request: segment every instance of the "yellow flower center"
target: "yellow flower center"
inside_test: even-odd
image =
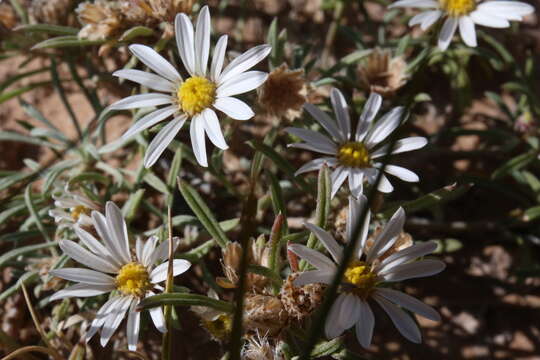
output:
[[[141,264],[134,262],[123,265],[116,277],[116,286],[119,291],[126,295],[132,295],[142,297],[152,287],[149,278],[148,270]]]
[[[347,142],[339,148],[337,157],[340,164],[344,166],[351,167],[362,168],[367,167],[370,163],[369,153],[367,149],[362,142]]]
[[[455,17],[466,15],[472,12],[476,7],[476,0],[439,0],[441,6],[450,16]]]
[[[228,338],[229,335],[232,329],[232,320],[230,315],[226,314],[220,314],[216,319],[212,320],[203,320],[202,323],[209,333],[217,339],[222,340]]]
[[[74,221],[78,221],[79,217],[83,214],[86,215],[90,215],[91,211],[90,209],[82,205],[79,205],[72,209],[70,214],[72,218]]]
[[[180,85],[177,92],[177,96],[180,108],[185,112],[191,116],[199,113],[213,104],[215,100],[216,90],[216,86],[214,83],[203,77],[194,76],[188,79]]]
[[[363,298],[367,298],[377,283],[377,276],[371,271],[371,267],[365,263],[360,261],[355,261],[350,265],[348,266],[344,274],[344,282],[355,286],[355,287],[350,291]]]

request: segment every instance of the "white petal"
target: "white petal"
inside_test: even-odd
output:
[[[248,92],[257,88],[265,82],[269,74],[259,71],[248,71],[228,80],[220,85],[217,89],[217,97],[226,97],[241,94]]]
[[[382,103],[382,98],[379,94],[375,93],[371,93],[365,105],[362,113],[359,119],[356,132],[355,140],[361,143],[366,135],[370,125],[373,121],[376,115],[379,110]]]
[[[316,225],[308,223],[305,223],[304,226],[310,230],[322,243],[327,250],[329,252],[336,263],[340,263],[342,256],[342,248],[330,234]]]
[[[330,157],[323,157],[316,159],[312,160],[305,164],[301,167],[295,172],[295,176],[297,176],[303,173],[315,170],[319,170],[324,164],[327,164],[327,166],[332,167],[336,165],[338,161],[334,158]]]
[[[386,177],[387,176],[382,175],[378,185],[377,188],[377,190],[383,193],[389,193],[393,191],[393,187],[389,181]]]
[[[144,264],[142,258],[143,260],[143,246],[144,248],[142,241],[140,237],[137,237],[136,240],[136,256],[137,260],[145,266],[147,266],[147,264]]]
[[[331,93],[331,103],[337,118],[337,123],[341,131],[345,136],[348,140],[350,138],[351,130],[349,111],[347,103],[344,97],[340,91],[336,88],[332,88]]]
[[[180,130],[184,124],[187,119],[187,115],[181,115],[176,117],[160,130],[158,134],[153,138],[146,151],[144,159],[144,167],[149,168],[155,164],[155,163],[173,140]]]
[[[349,171],[345,168],[341,166],[339,166],[332,172],[331,177],[332,185],[331,198],[333,198],[345,180],[349,174]]]
[[[413,172],[405,168],[399,166],[387,164],[384,169],[385,172],[389,174],[397,177],[404,181],[409,182],[417,182],[419,181],[419,177]]]
[[[141,61],[150,68],[158,74],[174,83],[178,82],[181,78],[177,70],[166,60],[153,49],[147,46],[138,44],[134,44],[129,46],[129,50]]]
[[[136,351],[139,334],[140,326],[140,312],[135,310],[135,309],[139,301],[133,301],[129,310],[127,324],[126,329],[127,335],[128,349],[131,351]]]
[[[434,275],[444,270],[446,266],[444,262],[437,260],[428,259],[410,263],[402,264],[380,272],[379,275],[383,277],[385,281],[394,282],[415,278],[425,277]]]
[[[339,318],[340,320],[341,307],[346,296],[345,294],[340,294],[335,301],[327,317],[325,324],[325,333],[328,339],[332,339],[338,337],[347,329],[340,323]]]
[[[120,263],[115,261],[111,261],[115,259],[111,257],[110,252],[96,239],[89,233],[83,229],[79,225],[75,225],[73,228],[76,234],[84,245],[91,251],[97,255],[107,258],[108,260],[117,265],[121,265]]]
[[[122,69],[114,72],[113,75],[118,77],[132,81],[154,90],[166,92],[174,92],[176,89],[176,85],[172,82],[160,76],[150,73],[143,71],[131,69]]]
[[[401,7],[427,8],[435,8],[439,7],[439,6],[438,2],[431,0],[401,0],[396,2],[389,5],[388,8]]]
[[[140,260],[143,265],[147,267],[151,265],[150,260],[155,250],[158,239],[158,237],[156,236],[152,236],[146,241],[142,250],[142,256]]]
[[[339,315],[339,319],[340,325],[347,329],[351,328],[359,319],[360,315],[359,298],[353,294],[349,293],[345,295],[345,296],[341,306],[341,310]]]
[[[158,283],[166,280],[167,278],[168,265],[168,261],[167,261],[154,268],[150,275],[150,279],[152,283]],[[173,276],[176,276],[182,274],[190,268],[191,264],[189,261],[181,259],[173,259]]]
[[[141,118],[134,124],[122,135],[122,139],[126,140],[131,137],[157,124],[168,117],[172,115],[177,111],[177,107],[174,105],[170,106],[156,110],[146,115]]]
[[[158,93],[150,93],[146,94],[142,94],[130,96],[120,100],[113,104],[108,107],[109,110],[123,110],[155,106],[167,104],[173,104],[173,99],[169,95]]]
[[[121,249],[119,244],[115,241],[113,236],[108,228],[107,221],[104,215],[97,211],[93,211],[92,216],[94,227],[98,233],[100,237],[104,242],[106,247],[111,254],[112,257],[116,259],[116,262],[126,263],[131,261],[128,259],[126,260]]]
[[[465,44],[471,47],[476,47],[477,43],[475,27],[474,23],[469,16],[462,16],[459,20],[459,27],[460,35],[463,40]]]
[[[195,116],[191,119],[190,134],[192,146],[193,151],[199,165],[206,167],[208,166],[207,160],[206,149],[205,137],[204,126],[204,119],[199,115]]]
[[[379,143],[388,137],[399,125],[404,118],[404,107],[395,107],[378,120],[373,126],[366,136],[364,142],[368,149],[370,149],[375,145]]]
[[[227,149],[228,147],[223,135],[218,118],[213,109],[207,108],[201,112],[202,119],[204,122],[204,129],[210,140],[214,145],[223,150]]]
[[[214,49],[213,57],[211,65],[210,78],[213,82],[217,82],[221,72],[223,66],[228,39],[228,35],[222,35],[219,39]]]
[[[288,246],[288,249],[318,269],[318,270],[325,271],[332,273],[335,271],[336,267],[334,263],[328,258],[319,252],[300,244],[292,244]]]
[[[80,284],[76,284],[66,288],[62,290],[56,291],[48,300],[53,301],[60,299],[72,297],[90,297],[100,295],[104,293],[109,292],[115,289],[115,285],[100,285]]]
[[[123,301],[124,297],[117,296],[109,299],[98,311],[95,318],[92,323],[86,334],[85,339],[88,342],[93,336],[102,326],[105,322],[113,309],[117,308],[119,304]]]
[[[510,26],[510,22],[502,17],[494,16],[489,12],[483,11],[478,8],[469,15],[472,20],[476,24],[488,27],[497,28],[506,28]]]
[[[421,343],[421,333],[413,319],[402,310],[396,306],[380,296],[374,293],[373,297],[390,317],[395,326],[402,335],[409,340],[415,343]]]
[[[415,298],[408,295],[402,292],[387,288],[378,288],[375,293],[398,305],[408,310],[424,317],[433,321],[440,321],[441,318],[438,312],[434,309]]]
[[[166,329],[165,321],[162,309],[161,307],[155,307],[149,309],[149,312],[151,316],[153,322],[155,326],[159,331],[163,333],[167,332],[167,327]],[[152,292],[149,292],[150,297],[151,296],[155,294]]]
[[[329,117],[326,113],[322,111],[317,107],[311,104],[308,103],[304,104],[304,109],[309,112],[312,117],[332,136],[340,142],[344,142],[348,140],[345,136],[337,126],[335,121]]]
[[[443,13],[439,10],[429,10],[431,11],[426,11],[416,15],[411,18],[408,24],[411,27],[415,25],[420,24],[421,29],[425,31],[426,30],[434,23],[439,19],[442,14]]]
[[[367,254],[366,262],[371,263],[379,256],[392,246],[395,241],[402,231],[405,220],[405,214],[404,209],[400,207],[395,213],[375,239],[373,244],[369,250]]]
[[[288,147],[303,149],[320,153],[330,155],[336,155],[337,147],[333,144],[334,147],[327,146],[321,143],[320,143],[316,145],[309,143],[291,143],[293,144],[288,144]]]
[[[294,285],[298,287],[309,284],[320,283],[325,284],[329,284],[332,282],[334,274],[323,271],[315,270],[303,272],[294,280]]]
[[[121,252],[122,259],[127,263],[131,261],[131,257],[129,249],[129,241],[127,231],[127,227],[121,211],[115,203],[109,200],[106,204],[106,218],[108,229],[112,236],[113,241],[114,241],[118,244],[118,248]]]
[[[231,118],[237,120],[246,120],[251,119],[254,115],[254,113],[250,107],[242,101],[232,97],[221,97],[216,100],[213,106],[217,109],[221,111]]]
[[[364,247],[366,242],[369,229],[369,225],[371,213],[368,207],[362,224],[358,224],[362,220],[361,217],[362,213],[367,206],[367,199],[363,194],[357,198],[349,195],[349,202],[348,217],[346,227],[346,237],[348,242],[352,241],[353,231],[355,226],[361,226],[358,239],[356,242],[358,246],[358,258],[360,258],[363,252]]]
[[[169,248],[169,240],[167,239],[161,243],[154,251],[151,255],[148,260],[148,265],[150,266],[154,265],[157,261],[162,261],[168,258]],[[180,238],[176,237],[173,237],[173,244],[172,248],[173,254],[176,250],[176,249],[180,243]]]
[[[103,285],[107,286],[115,284],[115,279],[112,277],[101,272],[96,271],[87,269],[79,268],[64,268],[52,270],[48,272],[54,276],[59,277],[66,280],[78,282],[87,284],[96,285]]]
[[[130,306],[133,299],[132,297],[123,297],[117,306],[118,307],[113,308],[111,313],[107,317],[102,329],[100,343],[102,347],[105,347],[112,336],[122,321],[125,316],[126,312]]]
[[[427,139],[423,137],[409,137],[407,138],[401,139],[397,141],[392,151],[392,154],[402,153],[418,149],[424,147],[427,143]],[[388,151],[389,146],[384,146],[370,154],[370,157],[373,159],[386,155]]]
[[[457,18],[452,17],[448,17],[444,23],[439,36],[438,42],[438,46],[440,50],[445,51],[448,47],[452,39],[457,27],[458,22]]]
[[[486,1],[480,4],[479,4],[477,8],[483,11],[485,10],[494,14],[500,17],[504,17],[514,15],[521,17],[534,13],[534,7],[529,4],[523,2],[517,1]]]
[[[183,63],[185,67],[189,74],[193,76],[195,73],[195,64],[194,41],[194,34],[193,27],[190,20],[184,13],[179,13],[181,14],[176,15],[175,22],[175,31],[176,41],[179,53]]]
[[[232,60],[220,75],[218,80],[218,84],[221,84],[228,80],[245,71],[248,70],[264,59],[269,54],[271,50],[271,46],[267,45],[259,45],[249,50]]]
[[[117,266],[102,258],[88,251],[76,243],[72,241],[68,240],[61,240],[59,244],[62,250],[70,257],[76,261],[82,264],[99,271],[107,273],[114,273],[118,270]]]
[[[393,267],[409,261],[414,260],[418,258],[432,253],[437,247],[437,243],[433,241],[428,241],[421,243],[417,243],[409,247],[399,251],[389,256],[382,261],[378,267],[380,270],[378,271],[384,271],[388,270]]]
[[[300,138],[306,142],[314,148],[321,149],[317,152],[329,153],[332,154],[336,154],[337,150],[337,145],[326,136],[311,130],[291,127],[284,129],[290,134],[296,136]]]
[[[356,335],[358,341],[362,347],[367,348],[370,346],[372,338],[375,323],[375,319],[372,311],[368,303],[360,299],[359,303],[360,315],[355,327]]]
[[[211,22],[208,6],[204,6],[200,11],[198,16],[195,34],[195,67],[196,71],[199,76],[205,76],[206,72],[209,54],[210,45]]]
[[[356,169],[352,168],[351,169],[350,173],[348,177],[349,184],[349,188],[351,192],[352,195],[357,198],[363,193],[363,187],[364,173],[360,169]]]

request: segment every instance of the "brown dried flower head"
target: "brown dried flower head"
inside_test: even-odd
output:
[[[79,20],[84,26],[79,32],[78,37],[91,40],[101,40],[109,38],[119,34],[124,28],[125,30],[124,16],[120,8],[120,4],[114,1],[110,2],[102,0],[98,0],[94,3],[80,3],[76,10]]]
[[[3,28],[10,30],[16,26],[17,22],[17,18],[15,13],[12,7],[9,5],[5,3],[0,3],[0,31]]]
[[[406,70],[406,63],[401,56],[391,58],[391,52],[388,50],[383,50],[376,48],[372,52],[367,58],[366,63],[360,66],[359,71],[360,82],[362,87],[369,91],[376,92],[385,97],[391,97],[405,84],[407,79]]]
[[[29,8],[29,16],[37,23],[41,23],[57,25],[72,25],[75,19],[71,16],[75,1],[73,0],[33,0]]]
[[[292,120],[300,116],[302,107],[306,101],[306,96],[307,90],[303,70],[289,70],[287,64],[283,64],[274,70],[269,74],[267,81],[259,89],[258,96],[258,100],[261,106],[270,114],[280,117],[285,116],[287,119]]]
[[[288,276],[283,285],[280,292],[281,301],[284,308],[288,314],[290,320],[295,320],[300,321],[308,316],[322,303],[325,286],[322,284],[309,284],[299,287],[295,286],[293,283],[295,279],[299,276],[299,273],[293,273]]]
[[[242,350],[242,359],[251,360],[282,360],[283,358],[278,348],[274,345],[271,342],[267,335],[261,336],[258,332],[254,335],[248,336],[244,347]]]
[[[273,336],[279,333],[288,322],[288,315],[283,306],[279,298],[271,295],[252,294],[248,294],[245,299],[244,316],[244,326],[247,333],[261,333]]]

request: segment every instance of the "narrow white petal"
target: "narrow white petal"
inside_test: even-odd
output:
[[[438,42],[438,46],[440,50],[445,51],[448,47],[452,39],[457,27],[458,19],[454,17],[448,17],[444,23],[439,36]]]
[[[222,97],[215,100],[214,107],[224,113],[231,118],[237,120],[246,120],[251,119],[254,115],[254,113],[250,107],[244,102],[233,97]]]
[[[87,331],[85,338],[85,341],[88,342],[102,326],[105,322],[113,309],[117,308],[124,298],[120,296],[116,296],[118,297],[113,297],[108,300],[105,304],[101,306],[96,315],[96,316],[92,322],[90,327]]]
[[[146,115],[141,118],[134,124],[122,135],[122,139],[126,140],[142,131],[147,129],[157,124],[168,117],[172,115],[177,111],[177,107],[174,105],[159,109],[158,109]]]
[[[489,11],[493,13],[500,17],[504,17],[514,15],[521,17],[534,13],[534,7],[529,4],[523,2],[517,1],[498,1],[486,1],[478,5],[477,9]]]
[[[379,110],[382,103],[382,98],[379,94],[375,93],[371,93],[365,105],[362,113],[359,119],[357,127],[355,139],[359,142],[363,141],[366,135],[368,130],[376,115]]]
[[[100,343],[102,347],[105,347],[112,336],[122,321],[125,316],[126,312],[130,306],[133,299],[132,297],[123,297],[118,306],[112,309],[112,313],[108,315],[101,332],[101,336]]]
[[[147,264],[144,264],[142,260],[143,258],[143,250],[144,246],[141,238],[137,236],[136,241],[136,256],[137,260],[145,266],[147,266]]]
[[[331,273],[335,271],[336,267],[334,263],[328,258],[319,252],[300,244],[290,244],[288,249],[315,267],[319,270],[324,271]]]
[[[181,129],[187,119],[187,115],[181,115],[176,117],[160,130],[158,134],[153,138],[146,151],[144,159],[144,166],[147,168],[151,168],[159,158]]]
[[[149,88],[154,90],[166,92],[174,92],[176,89],[176,85],[172,82],[160,76],[150,73],[143,71],[131,69],[122,69],[114,72],[112,76],[115,76],[135,82],[141,85]]]
[[[59,244],[62,250],[70,257],[76,261],[82,264],[99,271],[107,273],[114,273],[118,270],[117,266],[102,258],[90,252],[74,242],[69,240],[61,240]]]
[[[372,127],[366,136],[364,142],[368,149],[370,149],[375,145],[379,143],[388,137],[399,125],[404,118],[404,107],[395,107],[378,120]]]
[[[358,258],[360,258],[363,252],[364,247],[366,243],[371,215],[369,208],[367,210],[362,224],[358,224],[362,220],[361,217],[362,213],[367,206],[367,199],[363,194],[357,198],[349,195],[349,202],[348,217],[346,227],[346,235],[347,241],[352,241],[353,231],[355,226],[361,226],[358,239],[356,242],[358,245]]]
[[[316,225],[308,223],[305,223],[304,226],[310,230],[322,243],[327,250],[329,252],[336,263],[340,263],[342,256],[342,248],[330,234]]]
[[[195,73],[195,64],[194,41],[194,33],[192,24],[188,17],[183,13],[179,13],[181,14],[176,15],[175,22],[175,31],[176,41],[179,53],[183,63],[185,67],[189,74],[193,76]]]
[[[332,172],[331,177],[332,185],[331,198],[333,198],[346,179],[349,174],[349,171],[345,168],[341,166],[339,166]]]
[[[137,345],[139,336],[140,324],[140,312],[135,310],[136,307],[139,301],[133,301],[129,310],[127,324],[126,329],[127,335],[128,349],[131,351],[137,351]]]
[[[393,187],[389,181],[386,176],[382,175],[380,181],[378,185],[377,190],[383,193],[389,193],[393,191]]]
[[[219,148],[223,150],[227,149],[228,147],[223,135],[218,118],[213,109],[207,108],[201,114],[204,121],[204,125],[205,131],[209,138],[212,143]]]
[[[341,306],[341,310],[339,315],[339,319],[340,325],[347,329],[351,328],[359,320],[360,314],[360,307],[359,303],[360,301],[358,297],[351,293],[345,294],[345,296]]]
[[[95,254],[106,258],[109,260],[115,260],[111,256],[110,252],[92,235],[78,225],[75,225],[73,228],[76,234],[84,245],[91,251]],[[115,262],[115,261],[110,261],[119,265],[121,264]]]
[[[421,30],[425,31],[426,30],[432,26],[435,22],[439,20],[443,13],[439,10],[431,10],[433,11],[428,11],[427,10],[426,15],[423,19],[422,23],[420,25]]]
[[[104,242],[106,247],[110,253],[112,258],[116,258],[116,262],[125,263],[130,261],[128,258],[127,262],[123,255],[123,253],[119,245],[115,240],[108,228],[107,221],[104,215],[97,211],[93,211],[92,216],[94,227],[98,233],[100,237]]]
[[[401,139],[397,141],[392,151],[392,155],[393,154],[401,153],[415,150],[424,147],[427,143],[427,139],[423,137],[409,137],[407,138]],[[388,151],[389,147],[388,146],[384,146],[370,154],[370,157],[373,159],[381,157],[386,155]]]
[[[228,35],[222,35],[219,39],[215,47],[212,60],[210,74],[210,78],[213,82],[217,82],[221,72],[223,66],[228,39]]]
[[[401,7],[427,8],[436,8],[439,6],[438,2],[437,2],[433,0],[400,0],[389,5],[388,8]]]
[[[349,183],[349,188],[351,192],[352,195],[356,198],[357,198],[363,193],[363,189],[364,173],[360,169],[356,169],[352,168],[350,173],[348,177]]]
[[[425,277],[434,275],[444,270],[446,266],[445,263],[439,260],[428,259],[399,265],[380,272],[379,275],[383,277],[385,281],[394,282],[415,278]]]
[[[459,27],[460,35],[465,44],[471,47],[476,47],[477,43],[475,27],[474,23],[469,16],[462,16],[459,20]]]
[[[402,335],[409,340],[415,343],[420,343],[422,338],[421,337],[421,333],[413,319],[402,310],[382,297],[374,293],[373,297],[379,304],[383,309],[389,316],[395,326]]]
[[[360,315],[355,327],[356,335],[358,341],[362,347],[367,348],[370,346],[372,338],[375,323],[375,319],[372,311],[368,303],[360,299],[359,303]]]
[[[129,249],[129,241],[127,231],[127,226],[124,219],[121,211],[115,203],[109,200],[106,204],[106,218],[108,229],[112,236],[113,241],[114,241],[118,244],[118,248],[121,252],[122,259],[127,263],[131,261],[131,257]]]
[[[395,176],[404,181],[409,182],[417,182],[420,180],[419,179],[418,175],[411,171],[405,168],[399,166],[387,164],[384,169],[386,173]],[[382,168],[382,163],[381,166]]]
[[[344,97],[340,91],[336,88],[332,88],[331,93],[331,103],[335,113],[337,119],[337,123],[341,131],[348,140],[351,134],[351,129],[348,105]]]
[[[395,213],[375,239],[373,245],[369,250],[367,254],[366,262],[370,263],[392,246],[395,241],[400,234],[403,228],[405,221],[405,214],[404,209],[400,207]]]
[[[329,153],[333,154],[337,153],[337,145],[326,136],[311,130],[291,127],[284,129],[290,134],[299,137],[310,145],[315,148],[320,148],[320,152]]]
[[[166,280],[167,278],[168,265],[168,261],[161,264],[155,268],[153,270],[150,274],[150,279],[152,283],[158,283]],[[173,259],[173,276],[179,275],[185,272],[190,268],[191,264],[189,261],[181,259]]]
[[[348,141],[348,139],[341,131],[337,126],[335,121],[329,116],[324,112],[317,107],[311,104],[307,103],[304,105],[304,109],[309,112],[312,117],[332,136],[340,142]]]
[[[387,288],[378,288],[376,291],[377,294],[398,305],[408,310],[424,317],[433,321],[440,321],[441,319],[440,314],[436,310],[415,298],[408,295],[402,292]]]
[[[336,166],[337,162],[338,161],[334,158],[330,157],[323,157],[316,159],[312,160],[305,164],[301,167],[295,172],[295,176],[297,176],[303,173],[315,170],[318,170],[325,164],[330,167]]]
[[[147,267],[151,265],[150,260],[155,250],[158,239],[158,237],[156,236],[152,236],[146,241],[142,250],[142,257],[140,260],[143,265]]]
[[[248,71],[236,76],[221,84],[217,89],[217,97],[226,97],[241,94],[248,92],[257,88],[265,82],[269,74],[259,71]]]
[[[303,272],[294,280],[294,285],[298,287],[309,284],[320,283],[325,284],[329,284],[332,282],[334,274],[323,271],[315,270]]]
[[[163,333],[167,332],[167,330],[163,313],[161,306],[148,309],[151,316],[153,322],[155,326],[159,331]],[[153,292],[149,292],[150,296],[155,294]]]
[[[172,104],[173,100],[170,95],[163,94],[159,93],[149,93],[145,94],[133,95],[122,99],[113,104],[108,107],[109,110],[123,110],[139,108],[157,106],[167,104]]]
[[[327,317],[325,324],[325,333],[328,339],[332,339],[337,337],[341,335],[347,329],[339,322],[340,318],[341,308],[346,296],[345,294],[340,294],[335,301]]]
[[[204,119],[200,116],[194,116],[191,120],[190,130],[190,134],[192,146],[193,151],[199,165],[206,167],[208,166],[207,160],[206,149],[205,137],[204,126]]]
[[[157,261],[162,261],[168,258],[169,248],[169,241],[168,239],[164,241],[156,248],[148,259],[148,266],[150,266],[154,265]],[[174,254],[177,248],[180,243],[180,238],[176,237],[173,237],[173,244],[172,248]]]
[[[129,50],[142,62],[149,67],[158,74],[174,83],[178,82],[181,78],[177,70],[166,60],[153,49],[147,46],[138,44],[134,44],[129,46]]]
[[[199,76],[206,76],[207,65],[208,61],[210,45],[211,21],[208,6],[204,6],[200,11],[198,16],[195,34],[195,63],[196,71]]]
[[[221,84],[230,79],[243,72],[248,70],[267,57],[271,50],[271,46],[267,45],[259,45],[249,50],[232,60],[223,71],[220,76],[218,80],[218,84]]]
[[[502,17],[494,16],[489,12],[478,8],[469,15],[473,22],[476,24],[488,27],[497,28],[506,28],[510,26],[510,22],[506,19]]]
[[[55,292],[48,300],[53,301],[60,299],[72,297],[90,297],[100,295],[111,291],[115,289],[115,285],[100,285],[80,284],[76,284]]]
[[[382,261],[378,267],[379,271],[385,271],[393,267],[409,261],[414,260],[420,257],[430,254],[435,251],[437,247],[437,243],[433,241],[426,241],[428,242],[417,243],[409,247],[399,251],[389,256]]]
[[[290,147],[302,149],[316,152],[329,155],[336,155],[337,149],[337,147],[333,147],[327,146],[324,144],[320,143],[316,145],[311,143],[292,143],[287,145]]]
[[[48,272],[54,276],[59,277],[66,280],[78,282],[86,284],[97,285],[106,285],[104,286],[114,285],[115,279],[112,277],[101,272],[82,268],[64,268],[52,270]]]

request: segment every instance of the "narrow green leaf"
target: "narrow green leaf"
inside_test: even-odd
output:
[[[31,194],[31,184],[30,184],[26,187],[24,195],[26,205],[29,210],[30,214],[39,230],[42,234],[44,238],[47,242],[51,242],[51,239],[49,235],[45,229],[37,212],[32,201]]]
[[[126,42],[127,42],[137,37],[146,37],[150,36],[154,34],[154,32],[152,29],[145,26],[136,26],[127,30],[120,36],[119,41]]]
[[[233,305],[227,302],[211,298],[203,295],[180,293],[169,293],[167,294],[163,294],[147,297],[141,301],[137,308],[141,310],[165,305],[182,306],[205,306],[220,311],[231,313],[233,312]]]
[[[56,35],[78,35],[79,29],[72,27],[63,26],[47,24],[28,24],[26,25],[22,25],[18,26],[14,29],[15,31],[32,32],[38,32]]]
[[[50,243],[46,243],[21,247],[17,248],[13,250],[9,251],[1,256],[0,257],[0,268],[4,266],[6,262],[21,255],[32,252],[44,249],[53,247],[58,245],[55,241]]]
[[[64,36],[61,36],[45,40],[33,46],[32,50],[42,49],[49,48],[77,47],[84,46],[98,45],[102,44],[106,42],[106,40],[96,40],[80,39],[75,35],[68,35]]]
[[[130,195],[127,201],[122,208],[122,212],[126,221],[128,224],[133,220],[137,213],[141,204],[145,191],[145,189],[138,189],[135,193]]]
[[[166,195],[170,195],[171,194],[169,189],[165,183],[150,170],[147,170],[149,171],[145,174],[143,179],[147,184],[151,186],[158,191]]]
[[[529,152],[527,153],[521,154],[511,159],[494,171],[491,177],[493,179],[499,179],[512,172],[523,168],[535,160],[536,160],[538,155],[537,152]]]

